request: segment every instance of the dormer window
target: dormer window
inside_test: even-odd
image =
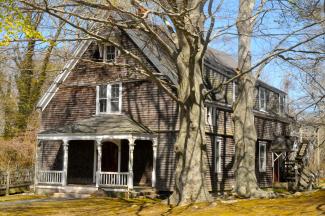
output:
[[[104,48],[103,52],[104,50],[103,56],[105,57],[103,58],[104,62],[115,62],[116,57],[118,53],[117,54],[117,49],[113,46],[109,45],[105,45]]]
[[[260,87],[259,90],[259,109],[262,111],[266,111],[266,89]]]
[[[95,50],[94,50],[92,58],[96,61],[101,61],[109,63],[113,63],[115,62],[117,57],[119,54],[119,52],[117,48],[109,44],[98,44]]]
[[[97,86],[96,110],[97,115],[98,114],[104,114],[121,113],[122,105],[122,86],[121,82],[116,84],[112,84],[104,85]]]

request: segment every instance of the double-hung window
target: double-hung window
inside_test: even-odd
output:
[[[259,90],[259,109],[262,111],[266,111],[266,89],[260,87]]]
[[[285,109],[285,96],[280,94],[279,99],[279,110],[280,114],[284,113]]]
[[[122,84],[120,83],[115,83],[117,84],[113,84],[103,85],[97,86],[97,103],[96,110],[97,114],[121,113],[122,101]]]
[[[222,143],[220,138],[216,138],[215,141],[214,149],[215,161],[215,173],[220,173],[221,171],[221,143]]]
[[[238,83],[234,82],[233,83],[233,102],[235,102],[239,95],[239,88]]]
[[[266,170],[266,143],[264,142],[259,142],[259,172],[265,172]]]
[[[103,53],[102,54],[104,63],[105,62],[109,62],[107,63],[115,62],[116,58],[118,55],[118,48],[117,50],[114,46],[108,45],[104,45],[102,48]]]

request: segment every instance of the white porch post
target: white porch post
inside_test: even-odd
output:
[[[102,164],[101,166],[102,158],[102,141],[103,140],[100,139],[96,140],[97,150],[97,164],[96,181],[96,187],[99,187],[100,181],[100,175]]]
[[[62,186],[66,186],[67,184],[67,180],[68,164],[68,141],[69,140],[65,139],[63,141],[63,148],[64,152],[63,157],[63,169],[62,182]]]
[[[129,138],[129,155],[128,172],[129,172],[128,179],[128,187],[129,189],[133,189],[133,155],[135,143],[135,141],[132,137],[130,140]]]
[[[152,180],[152,187],[155,187],[156,185],[156,167],[157,151],[157,138],[155,138],[152,140],[153,154],[153,162],[152,177],[151,182]]]
[[[42,143],[42,141],[41,140],[37,140],[36,144],[35,159],[35,167],[34,182],[34,189],[36,188],[35,186],[38,185],[39,175],[39,167],[40,151]]]

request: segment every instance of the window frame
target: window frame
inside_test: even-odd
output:
[[[267,155],[267,147],[266,142],[259,142],[259,154],[258,158],[259,168],[259,172],[266,172]],[[264,157],[261,157],[262,154],[261,153],[262,146],[264,149]],[[261,160],[264,159],[264,163],[261,163]]]
[[[236,101],[239,95],[238,83],[237,82],[233,82],[233,102],[237,102]]]
[[[113,83],[101,85],[97,85],[96,88],[96,115],[105,114],[120,114],[122,110],[122,83],[120,82],[118,83]],[[119,101],[118,107],[118,111],[116,111],[112,112],[111,104],[112,88],[113,85],[119,85],[119,92],[118,103]],[[101,112],[100,109],[100,100],[99,96],[100,86],[106,86],[106,110],[105,112]]]
[[[267,106],[266,102],[266,98],[267,100],[266,95],[266,89],[262,87],[259,87],[259,109],[260,111],[264,111],[265,113],[266,109],[266,104]],[[264,92],[263,99],[263,107],[261,106],[262,104],[262,92]]]
[[[206,108],[206,123],[211,126],[215,126],[216,124],[216,107],[209,105],[207,105]]]
[[[110,63],[116,63],[116,59],[118,55],[118,53],[119,53],[117,48],[116,47],[109,44],[104,44],[103,47],[103,62]],[[110,47],[114,48],[114,58],[109,60],[107,60],[107,55],[108,47]]]
[[[281,94],[279,94],[279,113],[281,114],[285,113],[285,99],[286,99],[285,95]],[[281,105],[281,100],[283,102]],[[283,100],[280,99],[283,98]]]
[[[220,173],[222,172],[221,159],[222,155],[221,150],[222,142],[222,138],[218,137],[216,137],[214,141],[214,172],[216,173]]]

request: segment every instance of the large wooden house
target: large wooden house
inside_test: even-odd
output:
[[[174,146],[178,130],[179,118],[178,105],[167,94],[145,76],[126,66],[110,66],[104,62],[113,62],[127,64],[135,64],[133,60],[124,56],[113,46],[92,41],[83,41],[78,46],[70,60],[38,103],[38,107],[41,111],[41,131],[38,135],[36,174],[36,187],[39,192],[63,191],[70,187],[83,185],[96,190],[100,188],[110,191],[129,191],[139,187],[150,187],[160,192],[173,191],[175,160]],[[221,192],[232,189],[234,178],[233,164],[235,147],[233,138],[234,130],[232,119],[232,104],[236,99],[237,87],[235,82],[228,85],[222,92],[218,92],[206,101],[207,115],[206,140],[208,148],[208,158],[206,162],[210,170],[207,180],[211,192]],[[256,173],[260,187],[270,187],[279,177],[277,164],[273,164],[273,155],[270,145],[276,136],[287,136],[289,123],[286,113],[286,93],[263,82],[258,81],[256,88],[255,122],[258,135],[256,146]],[[172,83],[178,79],[168,61],[158,51],[149,46],[147,41],[134,31],[115,31],[112,37],[126,48],[140,56],[156,75]],[[236,63],[228,54],[209,49],[205,57],[205,84],[211,87],[233,76]]]

